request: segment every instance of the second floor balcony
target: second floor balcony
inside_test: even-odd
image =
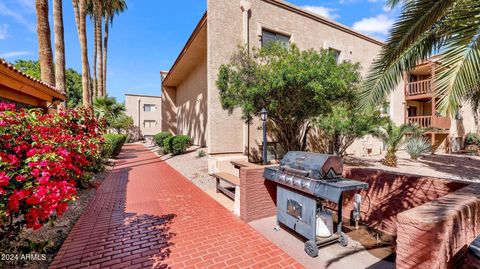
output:
[[[405,95],[407,99],[421,98],[424,97],[431,97],[432,95],[432,86],[431,79],[424,79],[426,80],[421,80],[412,82],[408,82],[405,88]]]
[[[427,128],[449,129],[450,129],[451,121],[449,117],[433,116],[412,116],[406,118],[406,123],[409,123],[419,125],[420,127]]]

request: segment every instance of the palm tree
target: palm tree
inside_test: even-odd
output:
[[[54,29],[54,36],[55,58],[55,79],[56,87],[60,90],[66,93],[65,96],[68,96],[66,85],[65,64],[65,53],[64,34],[63,19],[62,0],[53,0],[53,7]],[[63,106],[67,108],[68,101],[67,99],[63,101]]]
[[[467,100],[469,100],[470,105],[472,109],[476,126],[477,133],[479,133],[480,135],[480,118],[479,120],[480,114],[480,90],[476,90],[478,91],[471,91],[468,95]]]
[[[104,31],[103,54],[103,85],[104,89],[103,90],[104,95],[106,95],[106,88],[107,66],[107,55],[108,45],[109,25],[113,23],[114,15],[124,12],[127,8],[126,2],[123,0],[108,0],[104,2],[104,14],[105,18]]]
[[[99,119],[103,119],[107,121],[107,126],[110,127],[114,120],[118,118],[125,111],[125,107],[122,103],[118,103],[114,97],[104,96],[106,97],[99,97],[95,98],[93,104],[95,117]]]
[[[407,0],[389,0],[388,4],[391,8],[401,6],[401,13],[398,20],[394,25],[386,42],[382,49],[378,59],[374,63],[363,86],[364,90],[363,96],[366,104],[371,105],[377,105],[382,103],[387,94],[391,92],[401,79],[403,72],[412,70],[416,64],[429,58],[435,54],[439,54],[441,65],[433,82],[436,86],[436,96],[440,98],[439,109],[450,114],[455,112],[471,91],[479,91],[477,87],[480,83],[480,6],[477,0],[440,0],[436,1],[426,0],[411,1]]]
[[[89,0],[88,13],[92,19],[93,27],[94,41],[93,70],[94,92],[95,96],[104,96],[103,91],[103,62],[102,39],[102,31],[103,9],[104,5],[102,0]]]
[[[373,133],[373,135],[383,141],[387,147],[387,151],[385,157],[382,162],[385,165],[395,167],[397,166],[397,160],[396,153],[399,149],[403,143],[403,139],[405,134],[409,129],[409,125],[404,124],[397,127],[392,121],[388,121],[384,126],[376,129]]]
[[[49,20],[48,15],[48,0],[36,0],[37,27],[38,45],[39,55],[39,59],[41,71],[41,80],[45,82],[50,85],[55,86],[55,75],[53,67],[53,57],[51,45]]]
[[[87,46],[86,23],[86,9],[87,5],[86,0],[71,0],[74,8],[74,15],[77,27],[77,31],[78,33],[81,50],[82,66],[82,85],[83,105],[87,107],[92,107],[89,83],[89,75],[88,52]]]

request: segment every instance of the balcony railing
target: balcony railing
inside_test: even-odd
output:
[[[408,96],[412,96],[432,93],[431,83],[431,79],[425,79],[427,80],[422,80],[408,83],[406,89],[406,95]]]
[[[451,123],[450,118],[446,117],[430,116],[416,116],[412,117],[407,117],[406,119],[406,123],[409,123],[419,125],[420,127],[427,128],[429,128],[450,129],[450,127]]]

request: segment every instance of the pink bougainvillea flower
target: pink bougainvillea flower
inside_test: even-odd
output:
[[[9,183],[10,177],[5,173],[7,172],[1,171],[0,172],[0,187],[6,186],[10,184]]]

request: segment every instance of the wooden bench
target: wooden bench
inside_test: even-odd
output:
[[[235,193],[234,191],[236,187],[240,185],[240,178],[236,176],[229,173],[221,172],[217,173],[213,173],[212,175],[216,180],[216,192],[222,192],[233,200],[235,200]],[[222,182],[226,183],[231,186],[230,189],[227,187],[225,187],[220,184]],[[233,191],[229,190],[233,188]]]

